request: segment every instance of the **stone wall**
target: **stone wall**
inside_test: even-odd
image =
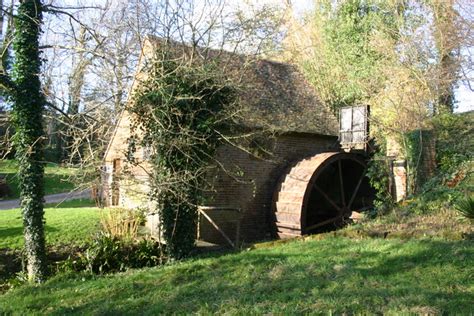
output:
[[[152,169],[144,157],[145,151],[143,148],[137,148],[134,157],[141,162],[139,166],[128,164],[125,158],[127,154],[128,146],[128,139],[131,134],[131,120],[129,114],[124,112],[121,116],[105,157],[105,162],[102,171],[102,187],[105,206],[118,206],[128,208],[135,208],[139,207],[148,208],[149,204],[147,198],[149,190],[149,176],[148,172]],[[118,203],[113,203],[114,190],[118,190]],[[115,170],[116,162],[120,165],[119,170]]]

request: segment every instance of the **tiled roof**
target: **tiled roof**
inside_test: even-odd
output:
[[[224,77],[234,81],[238,90],[239,103],[242,108],[242,114],[239,123],[248,127],[257,127],[268,128],[277,132],[298,132],[328,135],[338,135],[338,123],[336,117],[329,108],[321,103],[317,96],[316,92],[294,65],[240,55],[220,50],[207,49],[199,48],[198,55],[204,62],[209,61],[215,62],[217,58]],[[192,48],[178,43],[171,43],[171,47],[176,51],[176,55],[188,54]],[[148,39],[155,50],[165,42],[161,38],[149,37]]]

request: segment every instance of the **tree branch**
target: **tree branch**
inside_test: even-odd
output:
[[[11,94],[15,92],[17,88],[15,83],[12,80],[9,75],[8,75],[4,73],[0,73],[0,86],[9,94]]]
[[[64,116],[69,120],[70,119],[68,114],[58,107],[51,102],[46,102],[46,105],[51,108],[57,111]]]

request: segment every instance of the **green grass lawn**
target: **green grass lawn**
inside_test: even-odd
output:
[[[136,269],[127,272],[100,276],[83,273],[58,274],[42,285],[21,285],[0,295],[0,314],[152,314],[280,314],[459,314],[466,315],[474,313],[474,242],[472,238],[472,225],[452,210],[447,209],[436,214],[405,216],[399,214],[351,226],[335,232],[305,237],[295,240],[260,243],[238,253],[216,254],[199,257],[154,268]],[[49,244],[57,249],[82,244],[99,228],[100,211],[88,202],[69,201],[56,208],[46,207],[46,233]],[[17,251],[23,243],[20,210],[0,211],[0,248],[5,247]]]
[[[250,314],[365,313],[466,314],[473,313],[474,289],[474,249],[471,241],[450,241],[438,239],[421,240],[351,239],[343,237],[334,237],[330,234],[321,240],[309,238],[224,256],[195,259],[162,267],[134,270],[124,273],[106,276],[94,276],[83,274],[60,275],[39,286],[24,286],[0,296],[0,312],[22,314],[152,314],[225,313],[245,315]]]
[[[89,240],[91,235],[99,229],[100,216],[102,211],[94,206],[92,202],[82,200],[74,200],[61,203],[58,205],[47,205],[45,209],[45,216],[46,224],[45,228],[46,234],[47,244],[51,246],[68,245],[82,245],[85,241]],[[0,248],[19,249],[23,246],[23,228],[20,209],[0,210]]]
[[[74,189],[74,184],[67,179],[74,174],[76,170],[73,168],[69,168],[61,167],[56,164],[51,163],[47,163],[45,169],[45,179],[44,177],[45,194],[53,194],[57,193],[68,192]],[[11,190],[11,193],[8,199],[12,199],[19,198],[18,178],[17,174],[18,168],[18,163],[14,160],[0,160],[0,174],[6,175],[7,182]]]

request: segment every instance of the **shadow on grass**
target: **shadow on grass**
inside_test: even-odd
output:
[[[23,228],[24,227],[20,226],[18,227],[14,227],[4,228],[0,227],[0,238],[16,238],[23,235]],[[60,230],[56,228],[51,226],[46,225],[45,228],[45,234],[46,234],[59,231]]]
[[[473,276],[470,262],[474,259],[472,244],[467,242],[419,241],[412,242],[373,240],[366,246],[363,241],[356,243],[346,238],[321,241],[300,242],[273,249],[259,250],[214,258],[182,263],[168,267],[141,270],[112,277],[101,277],[85,282],[58,278],[39,288],[29,288],[17,290],[17,297],[32,296],[29,306],[43,308],[49,304],[59,315],[66,312],[102,314],[145,313],[189,313],[193,312],[234,313],[307,313],[330,310],[335,313],[354,312],[375,312],[404,311],[438,313],[470,312],[473,295],[469,290],[469,276]],[[68,296],[70,300],[58,301]]]
[[[0,281],[9,279],[14,277],[16,273],[20,272],[22,268],[21,263],[21,248],[19,249],[2,248],[0,244]],[[23,226],[18,227],[0,228],[0,239],[8,238],[11,239],[16,239],[23,236]],[[46,225],[45,228],[45,232],[46,234],[59,231],[57,228]]]
[[[20,236],[23,234],[23,227],[10,227],[6,228],[0,227],[0,238],[12,238]]]

